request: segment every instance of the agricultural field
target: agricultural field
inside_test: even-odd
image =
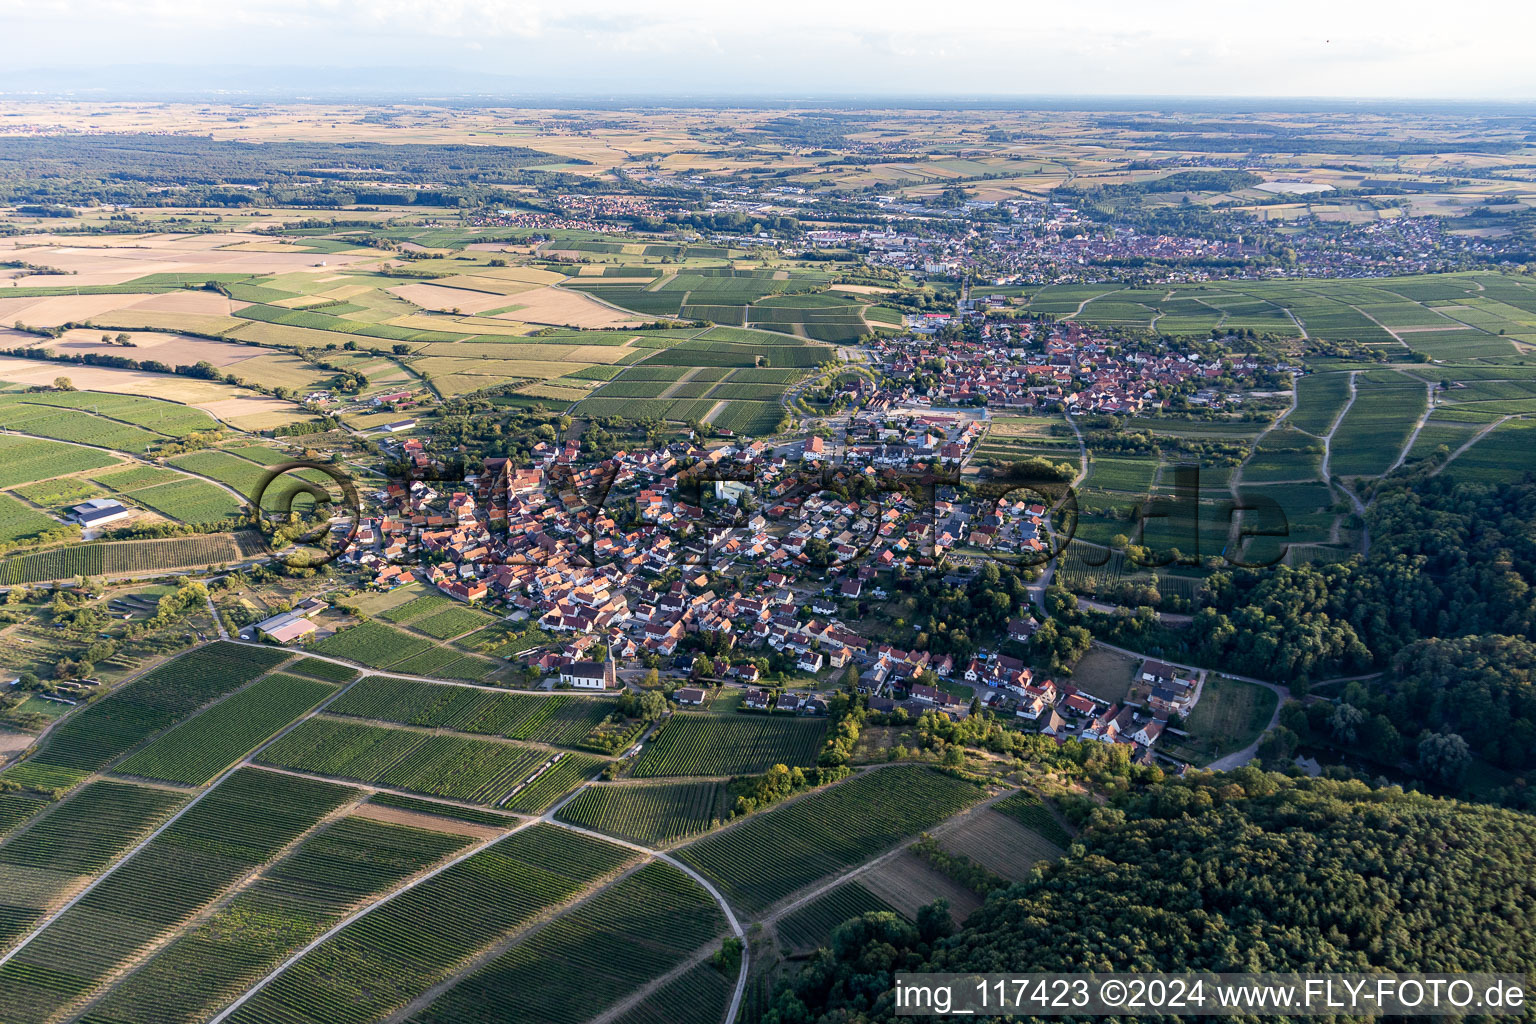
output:
[[[0,562],[0,584],[6,585],[93,576],[150,573],[160,570],[218,565],[237,562],[254,552],[260,544],[253,533],[237,533],[160,539],[85,543],[10,556]]]
[[[991,811],[1010,816],[1054,846],[1064,849],[1070,845],[1071,838],[1041,798],[1027,791],[1020,791],[991,805]]]
[[[10,435],[0,436],[0,487],[11,487],[20,484],[28,484],[70,474],[115,465],[118,460],[109,453],[53,441]]]
[[[711,828],[731,812],[729,793],[724,784],[712,781],[647,784],[594,784],[586,787],[556,813],[558,820],[603,832],[643,845],[664,846]]]
[[[631,774],[636,778],[694,775],[719,776],[762,772],[775,764],[807,767],[815,763],[826,729],[826,720],[775,715],[713,715],[676,712],[647,744]]]
[[[824,946],[833,928],[851,918],[872,912],[894,912],[894,908],[856,881],[850,881],[834,888],[779,918],[776,927],[781,946],[788,952],[806,951]]]
[[[7,770],[1,777],[44,788],[66,785],[102,768],[149,737],[184,718],[211,701],[240,688],[288,658],[287,653],[216,642],[197,649],[159,667],[71,715],[51,732],[38,754]]]
[[[1043,832],[1034,831],[1020,822],[1018,816],[989,809],[973,815],[958,827],[946,833],[940,842],[941,847],[950,853],[964,856],[996,875],[1013,882],[1027,880],[1038,864],[1055,860],[1062,855],[1065,847],[1045,838]],[[1061,831],[1060,826],[1052,822],[1053,827],[1046,830],[1057,836]]]
[[[617,707],[612,701],[595,698],[501,693],[489,690],[384,677],[368,677],[327,708],[329,714],[361,718],[567,746],[577,746]]]
[[[262,751],[257,760],[264,764],[480,804],[496,804],[518,789],[554,758],[549,751],[516,744],[361,724],[317,716],[305,722]],[[544,785],[544,777],[516,794],[514,802],[531,801],[547,795],[553,783],[566,784],[566,791],[581,780],[570,778],[571,771],[597,763],[575,761],[571,769],[551,768],[551,782]]]
[[[205,920],[183,933],[95,1004],[81,1020],[90,1024],[134,1024],[149,1020],[172,1024],[189,1024],[206,1019],[300,947],[363,902],[464,849],[470,842],[469,837],[347,816],[316,832]]]
[[[265,677],[170,731],[114,768],[115,773],[189,785],[203,785],[289,723],[337,691],[331,684],[279,674]]]
[[[21,501],[7,494],[0,493],[0,543],[11,543],[44,536],[64,528],[59,521],[29,507]]]
[[[652,979],[669,971],[724,930],[725,920],[714,900],[697,883],[670,865],[654,860],[566,915],[540,929],[456,983],[410,1020],[419,1024],[453,1024],[464,1021],[493,1019],[511,1024],[579,1024]],[[508,1000],[507,993],[520,993],[520,998]]]
[[[688,970],[653,990],[650,994],[614,1019],[614,1024],[719,1024],[723,1019],[734,990],[734,979],[728,979],[711,963],[704,963]]]
[[[366,1024],[386,1017],[449,976],[465,962],[636,859],[631,851],[541,822],[514,833],[426,881],[378,905],[283,972],[228,1019],[233,1024]]]
[[[1385,473],[1403,450],[1418,418],[1424,412],[1428,399],[1425,387],[1421,382],[1391,371],[1378,371],[1375,375],[1357,374],[1355,400],[1338,424],[1332,440],[1333,454],[1329,470],[1340,477],[1375,477]]]
[[[89,998],[120,969],[153,944],[172,934],[181,922],[209,906],[251,871],[260,868],[329,814],[358,796],[353,789],[244,768],[213,789],[44,929],[0,969],[0,1019],[19,1024],[40,1024]]]
[[[983,798],[981,788],[923,767],[899,766],[868,772],[739,823],[681,849],[676,855],[719,884],[734,906],[757,912],[824,876],[866,860]]]
[[[430,641],[377,622],[365,621],[328,637],[313,646],[316,653],[352,660],[373,668],[381,669],[421,654],[435,646]]]
[[[1268,688],[1214,674],[1204,683],[1201,699],[1190,713],[1185,726],[1190,738],[1186,743],[1202,762],[1210,760],[1243,748],[1256,740],[1269,726],[1278,702],[1277,695]]]
[[[90,784],[58,803],[0,845],[0,883],[7,894],[5,911],[0,917],[0,950],[6,950],[55,907],[83,888],[90,878],[141,841],[185,803],[186,795],[104,779]]]

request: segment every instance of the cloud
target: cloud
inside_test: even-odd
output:
[[[1536,66],[1524,51],[1536,32],[1536,4],[1462,0],[1449,18],[1442,4],[1413,0],[1288,0],[1284,5],[1183,0],[1077,0],[967,0],[942,7],[866,0],[780,0],[770,5],[684,0],[640,7],[630,0],[248,0],[233,4],[185,0],[0,0],[0,15],[14,54],[31,55],[32,66],[58,68],[136,62],[198,67],[223,60],[252,66],[395,67],[426,84],[460,72],[518,73],[563,94],[626,86],[678,93],[716,92],[952,94],[1140,94],[1536,97]]]

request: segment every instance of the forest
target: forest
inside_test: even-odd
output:
[[[953,935],[943,914],[921,914],[915,926],[887,912],[844,922],[798,976],[780,986],[762,1020],[767,1024],[857,1023],[894,1017],[890,993],[895,972],[1166,971],[1481,971],[1526,974],[1536,968],[1536,952],[1524,938],[1536,911],[1536,821],[1513,812],[1331,779],[1291,779],[1248,768],[1155,783],[1096,810],[1070,857],[1054,862],[1027,881],[993,894]]]

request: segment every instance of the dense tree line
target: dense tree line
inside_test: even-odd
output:
[[[1525,974],[1536,968],[1530,929],[1536,908],[1536,820],[1522,814],[1326,779],[1289,779],[1250,768],[1223,774],[1199,774],[1132,790],[1095,812],[1072,855],[991,898],[953,936],[943,916],[929,912],[912,925],[890,913],[871,914],[845,922],[798,976],[780,986],[763,1020],[768,1024],[851,1023],[893,1019],[892,984],[895,972],[1182,971],[1480,971]]]

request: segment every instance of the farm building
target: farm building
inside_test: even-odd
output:
[[[276,643],[287,644],[311,635],[318,628],[299,611],[290,611],[272,617],[257,623],[255,627],[259,634]]]
[[[127,518],[132,515],[132,510],[115,499],[100,498],[87,501],[72,507],[71,512],[83,528],[98,527]]]

